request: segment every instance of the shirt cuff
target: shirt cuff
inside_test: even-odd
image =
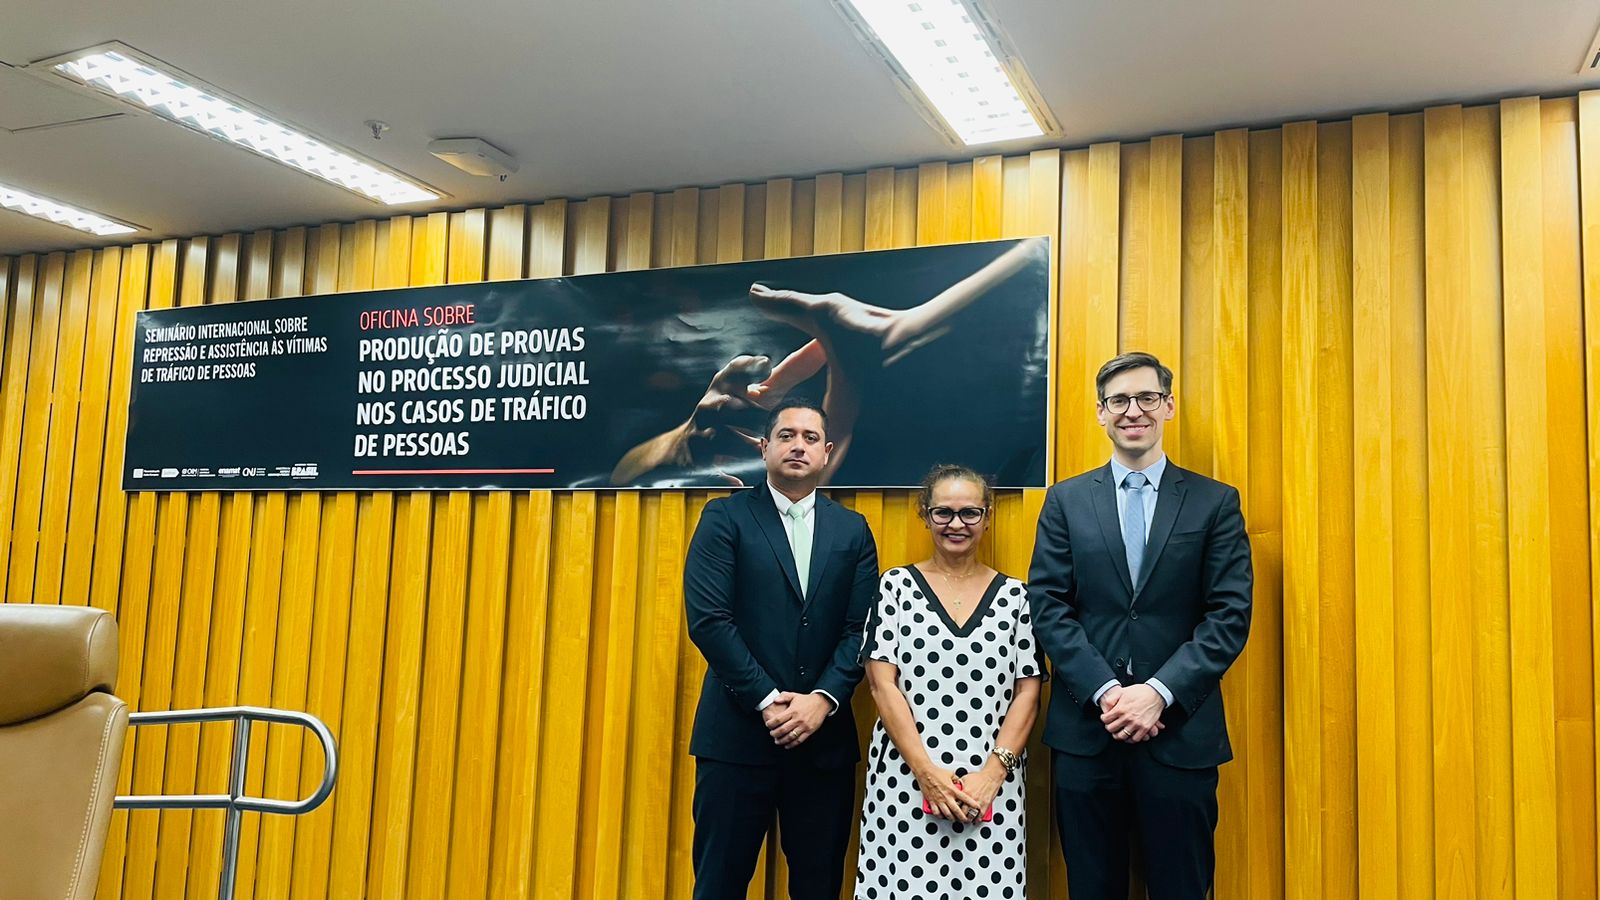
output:
[[[1116,679],[1109,680],[1096,691],[1091,699],[1094,706],[1098,707],[1104,694],[1112,688],[1119,685],[1119,681]]]
[[[771,690],[760,702],[757,707],[758,712],[764,710],[779,698],[780,692],[776,690]]]
[[[836,698],[824,690],[818,689],[811,692],[820,695],[826,698],[831,704],[831,708],[827,715],[831,716],[838,711],[840,705]]]
[[[1174,703],[1174,698],[1170,691],[1158,678],[1152,677],[1145,682],[1150,686],[1160,695],[1164,702],[1166,707],[1171,707]]]

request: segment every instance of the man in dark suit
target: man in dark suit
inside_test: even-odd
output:
[[[1028,588],[1036,636],[1054,665],[1055,681],[1043,738],[1054,752],[1056,811],[1072,900],[1126,900],[1132,834],[1140,840],[1150,900],[1204,900],[1214,879],[1217,767],[1231,758],[1219,682],[1245,644],[1250,622],[1252,577],[1249,547],[1237,489],[1170,464],[1162,448],[1162,428],[1175,414],[1171,371],[1148,353],[1128,353],[1107,361],[1096,377],[1098,419],[1114,444],[1110,463],[1052,486],[1041,511]]]
[[[860,755],[849,699],[864,672],[859,658],[864,624],[879,578],[874,540],[863,517],[821,496],[815,489],[832,453],[822,409],[808,402],[790,399],[773,408],[761,445],[767,483],[706,504],[685,561],[684,588],[689,634],[708,662],[689,749],[696,759],[693,856],[696,900],[743,900],[774,811],[778,817],[783,851],[789,863],[791,897],[801,900],[836,900],[840,893],[846,847],[855,820],[854,771]]]

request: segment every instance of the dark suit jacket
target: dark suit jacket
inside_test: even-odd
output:
[[[1231,759],[1219,680],[1243,648],[1249,630],[1252,583],[1250,550],[1236,488],[1176,467],[1169,459],[1160,487],[1139,583],[1129,571],[1118,518],[1116,488],[1109,464],[1052,486],[1040,515],[1028,589],[1036,636],[1053,665],[1056,678],[1043,738],[1051,748],[1078,755],[1095,755],[1111,742],[1093,702],[1093,694],[1110,679],[1131,685],[1156,677],[1173,693],[1174,703],[1163,713],[1164,730],[1148,744],[1153,758],[1179,768],[1205,768]]]
[[[817,494],[808,593],[801,593],[792,552],[768,486],[764,484],[706,504],[689,548],[684,570],[684,592],[689,634],[708,662],[689,748],[698,757],[751,765],[796,762],[822,767],[855,765],[860,756],[849,699],[864,672],[859,657],[865,620],[875,595],[878,577],[876,549],[864,517]],[[842,705],[810,739],[792,751],[776,747],[756,706],[773,690],[807,692],[824,690]]]

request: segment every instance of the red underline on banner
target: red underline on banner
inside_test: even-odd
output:
[[[353,470],[351,474],[361,476],[426,475],[460,474],[464,475],[499,474],[552,474],[556,471],[552,468],[461,468],[459,469],[397,469],[375,470]]]

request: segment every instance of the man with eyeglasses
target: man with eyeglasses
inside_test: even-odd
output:
[[[1162,448],[1163,426],[1176,415],[1171,371],[1148,353],[1126,353],[1107,362],[1096,375],[1097,417],[1114,445],[1110,463],[1052,486],[1041,511],[1028,588],[1035,632],[1057,676],[1044,731],[1044,742],[1054,750],[1056,811],[1072,900],[1122,900],[1128,896],[1131,835],[1138,834],[1150,900],[1204,900],[1213,882],[1218,766],[1231,758],[1219,681],[1245,645],[1250,623],[1252,580],[1250,552],[1237,489],[1171,464]]]

